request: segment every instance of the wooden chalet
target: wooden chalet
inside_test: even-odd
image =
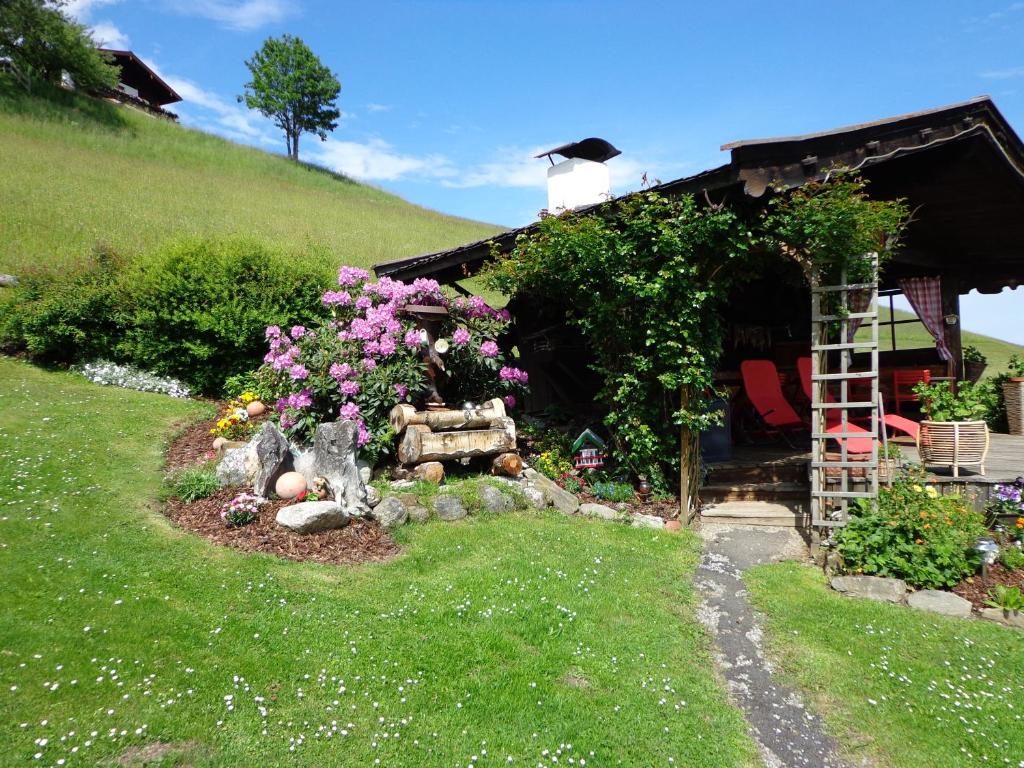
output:
[[[934,337],[935,346],[911,350],[861,343],[847,355],[830,349],[820,370],[833,370],[844,357],[842,372],[830,374],[834,378],[872,377],[876,404],[873,416],[899,392],[898,373],[909,369],[937,379],[963,379],[959,297],[974,289],[993,294],[1024,283],[1024,144],[990,98],[982,96],[953,105],[813,134],[732,142],[721,147],[730,152],[730,161],[717,168],[655,186],[663,194],[692,193],[745,208],[763,205],[773,184],[792,189],[840,167],[857,171],[868,180],[871,196],[883,199],[905,198],[913,216],[902,245],[881,275],[873,302],[886,304],[897,294],[907,295],[921,320]],[[720,383],[734,393],[733,430],[738,453],[743,453],[740,363],[755,358],[772,360],[792,390],[797,390],[796,361],[811,353],[813,296],[794,265],[783,265],[740,287],[724,311],[730,329],[720,372]],[[556,307],[526,306],[521,298],[508,307],[515,318],[514,342],[522,355],[519,365],[529,372],[533,392],[527,408],[542,408],[553,402],[587,403],[596,388],[586,371],[587,353],[583,340],[564,324],[564,311]],[[473,275],[489,257],[492,247],[506,253],[531,225],[451,249],[376,265],[376,275],[405,280],[428,276],[450,284]],[[756,476],[775,486],[806,479],[809,455],[798,451],[797,472],[774,478],[762,471]],[[1024,443],[1009,450],[1024,474]],[[741,473],[729,478],[729,489],[747,485]],[[822,436],[812,447],[820,459],[827,452]],[[841,470],[845,517],[848,471]],[[763,498],[742,493],[717,500]],[[753,457],[751,464],[764,468],[764,454]],[[927,303],[919,294],[923,284],[929,292]],[[895,339],[900,335],[898,321],[891,326]],[[797,489],[796,495],[806,499],[806,489]],[[1010,457],[999,466],[1015,466]],[[704,489],[714,489],[714,477]]]
[[[164,108],[168,105],[181,101],[182,97],[142,60],[132,51],[101,48],[101,52],[107,55],[120,70],[119,82],[115,89],[102,89],[96,93],[100,96],[136,107],[152,114],[176,120],[177,116]]]

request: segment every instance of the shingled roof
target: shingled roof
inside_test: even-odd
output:
[[[957,261],[973,260],[972,268],[961,270],[965,286],[983,287],[980,279],[1016,286],[1024,270],[1024,144],[988,96],[981,96],[956,104],[816,133],[786,137],[735,141],[721,147],[730,152],[730,162],[699,174],[659,184],[652,188],[665,194],[708,193],[720,198],[760,199],[773,184],[791,188],[822,178],[838,166],[859,171],[870,181],[872,194],[882,198],[904,197],[915,210],[915,220],[900,259],[907,264],[927,258],[938,267],[957,268]],[[406,280],[426,275],[449,281],[466,276],[490,256],[491,250],[510,251],[517,237],[537,227],[536,223],[453,248],[375,265],[377,275]],[[605,202],[581,210],[596,210]],[[978,272],[979,264],[992,268]]]

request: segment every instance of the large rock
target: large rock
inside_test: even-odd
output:
[[[257,466],[253,481],[253,491],[256,496],[267,498],[274,490],[277,479],[283,474],[292,469],[292,456],[288,442],[275,423],[266,421],[250,442],[249,449],[255,457]]]
[[[922,590],[911,593],[907,598],[907,603],[910,607],[948,616],[966,618],[970,617],[972,612],[972,606],[969,601],[953,593],[939,590]]]
[[[898,603],[903,601],[907,588],[906,583],[900,579],[860,575],[834,576],[830,582],[833,589],[848,596],[864,598],[883,602]]]
[[[449,493],[443,493],[436,496],[433,502],[435,512],[439,519],[447,521],[455,521],[466,517],[468,513],[465,506],[457,496]]]
[[[384,499],[372,509],[372,516],[380,525],[383,529],[390,529],[398,527],[406,523],[409,517],[407,508],[398,498],[391,496]]]
[[[535,509],[543,509],[551,505],[550,498],[542,490],[531,483],[527,483],[521,486],[521,491],[528,504]]]
[[[578,511],[580,503],[578,498],[564,489],[542,474],[531,468],[525,468],[523,473],[530,483],[544,492],[550,500],[552,505],[560,511],[566,514],[572,514]]]
[[[337,505],[352,515],[368,515],[371,509],[367,502],[367,492],[356,463],[358,428],[356,422],[348,420],[320,424],[316,429],[313,448],[314,458],[312,470],[315,476],[326,478]]]
[[[409,520],[414,523],[426,523],[430,518],[430,511],[427,507],[419,505],[414,505],[409,507],[408,508]]]
[[[227,450],[217,466],[216,474],[221,486],[228,486],[249,485],[254,481],[256,469],[255,461],[250,459],[251,448],[248,443],[236,449]]]
[[[504,513],[513,511],[515,507],[515,503],[509,494],[504,493],[498,488],[488,485],[481,485],[479,492],[481,502],[481,506],[484,511],[492,513]]]
[[[999,608],[983,608],[981,612],[982,618],[988,620],[996,622],[1012,627],[1024,629],[1024,613],[1019,612],[1015,613],[1011,612],[1005,612]]]
[[[298,533],[306,534],[343,527],[349,522],[349,515],[333,501],[310,501],[287,506],[280,509],[276,517],[276,522],[280,525]]]
[[[356,463],[360,476],[363,481],[364,485],[369,485],[372,479],[373,469],[369,463],[359,458]]]
[[[646,527],[656,529],[663,529],[665,525],[665,519],[658,516],[642,514],[637,513],[632,515],[631,525],[635,527]]]
[[[605,505],[594,503],[583,503],[579,509],[579,514],[586,516],[598,518],[609,521],[619,521],[623,516],[619,511]]]

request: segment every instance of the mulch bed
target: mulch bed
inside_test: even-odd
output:
[[[170,519],[181,528],[198,534],[218,544],[250,553],[264,553],[291,560],[347,565],[388,560],[399,553],[400,548],[375,522],[353,517],[346,527],[312,534],[298,534],[276,525],[275,518],[278,510],[292,502],[283,500],[271,500],[259,508],[259,518],[251,524],[239,527],[227,527],[219,516],[223,506],[242,490],[238,488],[222,488],[210,497],[186,504],[178,499],[169,499],[165,510]]]
[[[674,519],[679,516],[679,502],[675,499],[642,502],[638,500],[627,502],[612,502],[600,499],[585,490],[577,495],[581,503],[595,503],[636,514],[641,514],[660,517],[666,520]]]
[[[985,578],[979,575],[965,580],[953,588],[953,592],[971,602],[974,609],[979,610],[986,607],[985,602],[989,597],[989,591],[997,585],[1014,586],[1024,588],[1024,570],[1020,569],[1011,571],[997,563],[989,568]]]
[[[162,511],[180,528],[202,536],[218,544],[249,553],[263,553],[291,560],[346,565],[385,561],[397,555],[401,548],[373,521],[354,518],[343,528],[311,534],[298,534],[278,526],[275,520],[278,511],[292,501],[272,500],[259,507],[259,518],[249,525],[229,528],[222,521],[220,513],[225,504],[246,489],[229,487],[218,490],[212,496],[189,503],[171,497]],[[166,467],[169,471],[202,463],[214,457],[210,429],[217,419],[211,419],[191,426],[173,441],[166,454]]]

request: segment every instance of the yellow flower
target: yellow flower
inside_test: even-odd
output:
[[[926,494],[931,498],[935,498],[939,495],[937,491],[934,486],[928,486],[926,489]]]
[[[920,485],[916,484],[915,484],[911,486],[911,489],[916,492],[919,493],[923,492],[924,489]]]

